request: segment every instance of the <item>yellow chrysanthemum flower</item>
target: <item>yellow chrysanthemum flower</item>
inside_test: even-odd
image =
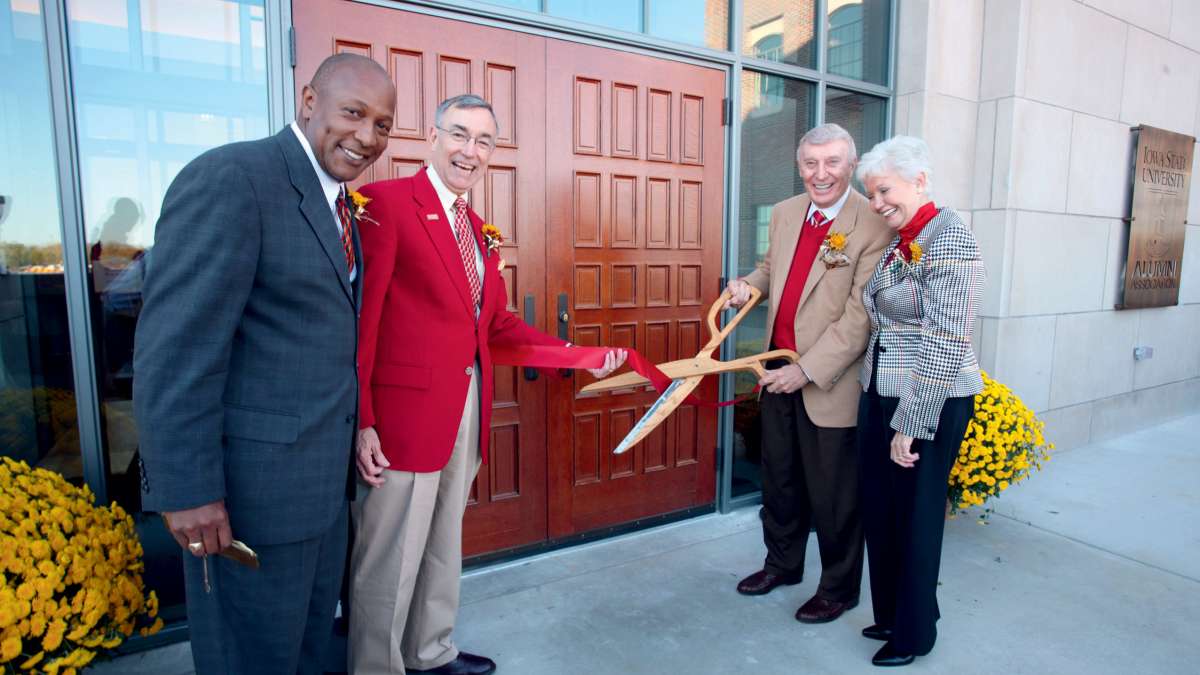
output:
[[[19,667],[22,670],[29,670],[41,662],[45,655],[45,652],[39,652],[32,656],[20,664]]]
[[[118,505],[96,506],[94,496],[89,489],[72,486],[59,474],[7,458],[0,458],[0,655],[14,667],[47,672],[76,672],[96,659],[95,647],[114,648],[139,625],[146,634],[161,629],[161,621],[150,623],[157,615],[158,597],[144,592],[142,552],[131,517]],[[22,649],[39,645],[43,650],[16,664]]]
[[[8,662],[20,655],[22,647],[22,642],[20,638],[15,636],[11,636],[0,642],[0,662]]]
[[[949,481],[949,500],[952,511],[983,505],[987,500],[1026,478],[1033,468],[1039,468],[1053,446],[1045,443],[1043,433],[1044,425],[1023,402],[1004,385],[984,374],[984,390],[975,398],[975,414],[968,427]]]
[[[909,248],[912,264],[919,264],[923,255],[923,249],[915,240],[909,243]]]

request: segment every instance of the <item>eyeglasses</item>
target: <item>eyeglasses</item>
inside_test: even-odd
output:
[[[490,137],[478,136],[471,136],[461,130],[457,129],[451,130],[435,125],[436,128],[446,133],[455,145],[464,147],[470,142],[474,140],[477,150],[486,154],[491,152],[495,146],[494,142]]]

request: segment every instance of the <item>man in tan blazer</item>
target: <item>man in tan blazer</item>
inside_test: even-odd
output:
[[[814,596],[798,609],[796,619],[810,624],[832,621],[858,603],[863,562],[863,534],[858,512],[858,485],[855,426],[860,391],[855,376],[871,331],[862,300],[862,290],[893,234],[850,183],[857,159],[853,138],[837,124],[826,124],[808,131],[801,140],[796,155],[806,192],[775,205],[771,214],[769,251],[753,273],[729,283],[732,307],[746,302],[752,285],[768,296],[767,347],[793,349],[801,356],[798,364],[778,363],[761,380],[763,506],[761,516],[767,553],[763,568],[739,582],[738,592],[757,596],[801,581],[810,526],[815,526],[822,562],[822,577]]]

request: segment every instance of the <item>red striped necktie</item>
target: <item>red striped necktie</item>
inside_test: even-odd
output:
[[[474,305],[478,307],[481,301],[481,285],[475,259],[476,244],[471,232],[471,228],[467,214],[467,203],[460,197],[452,204],[455,211],[455,228],[458,247],[461,256]]]
[[[341,244],[345,254],[349,274],[353,274],[355,266],[355,253],[352,235],[352,215],[348,203],[345,186],[343,186],[336,201],[336,209],[341,225]]]

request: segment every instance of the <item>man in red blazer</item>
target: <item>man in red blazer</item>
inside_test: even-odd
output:
[[[481,235],[482,220],[467,204],[464,197],[485,173],[499,130],[490,105],[478,96],[464,95],[442,101],[435,114],[429,165],[413,177],[379,182],[362,189],[369,199],[361,231],[365,273],[359,344],[361,395],[357,464],[361,479],[371,489],[361,490],[353,508],[355,541],[352,553],[349,647],[350,672],[363,674],[422,672],[446,674],[487,674],[496,669],[493,660],[459,651],[451,638],[458,607],[461,566],[461,521],[471,485],[481,461],[486,459],[493,383],[491,347],[499,345],[568,345],[532,328],[506,310],[506,294],[496,251],[489,251]],[[592,374],[603,378],[625,361],[624,350],[613,350]]]

